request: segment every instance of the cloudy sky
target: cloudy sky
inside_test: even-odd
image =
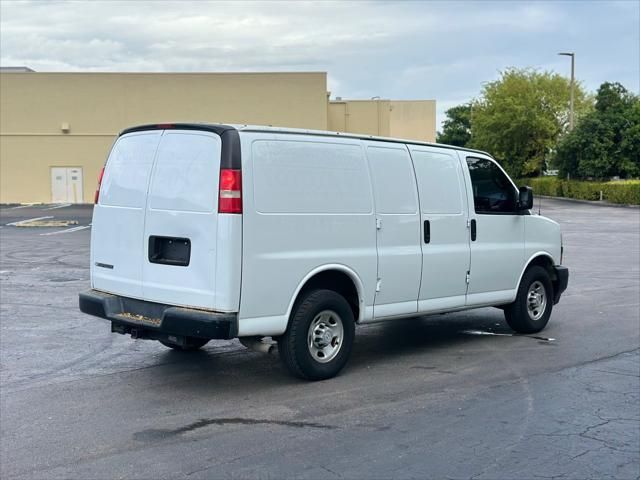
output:
[[[154,1],[24,1],[0,0],[0,66],[26,65],[38,71],[137,71],[141,72],[238,71],[327,71],[332,97],[354,98],[435,99],[438,103],[438,122],[442,122],[445,108],[465,102],[478,95],[483,83],[498,78],[499,72],[510,66],[535,68],[569,74],[569,58],[556,56],[559,51],[576,51],[576,77],[591,91],[605,81],[618,81],[637,93],[640,88],[640,0],[544,2],[538,1],[455,2],[451,1],[350,1],[282,2]]]

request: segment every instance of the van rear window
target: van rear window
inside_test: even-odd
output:
[[[202,212],[210,212],[217,208],[217,203],[221,145],[220,137],[210,133],[170,131],[165,133],[160,143],[150,188],[149,207],[153,209],[164,210]]]
[[[145,204],[148,182],[161,131],[149,131],[122,136],[115,143],[107,162],[101,186],[100,205],[136,208],[143,208]]]

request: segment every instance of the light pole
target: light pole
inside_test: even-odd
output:
[[[575,80],[574,76],[575,70],[575,52],[562,52],[557,55],[572,57],[571,58],[571,71],[570,94],[570,101],[569,124],[569,131],[572,131],[574,127],[574,88]]]
[[[379,96],[375,96],[371,97],[371,100],[376,100],[377,108],[377,135],[379,136],[381,135],[380,122],[381,121],[380,116],[380,103],[381,97]]]

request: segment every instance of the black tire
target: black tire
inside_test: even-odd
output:
[[[525,334],[536,333],[544,329],[549,321],[553,306],[553,286],[548,272],[542,266],[532,266],[525,273],[520,283],[515,301],[504,309],[505,318],[508,325],[516,332]],[[535,308],[529,309],[529,298],[530,289],[539,285],[543,286],[545,299],[544,307],[537,310]],[[539,318],[531,318],[538,316],[539,314]]]
[[[206,339],[192,337],[188,337],[187,342],[184,346],[167,342],[160,340],[159,339],[160,343],[167,347],[175,350],[184,352],[189,351],[194,351],[198,350],[208,343],[210,340]]]
[[[306,293],[295,305],[292,313],[287,331],[277,340],[281,359],[289,371],[296,377],[308,380],[324,380],[335,376],[343,368],[350,356],[355,335],[355,323],[353,313],[349,304],[340,294],[330,290],[313,290]],[[329,360],[322,360],[320,354],[324,355],[322,351],[313,353],[309,343],[309,334],[312,323],[317,324],[323,312],[335,313],[337,317],[325,317],[334,322],[340,321],[342,326],[342,338],[335,353],[325,357]],[[326,347],[335,348],[333,338]]]

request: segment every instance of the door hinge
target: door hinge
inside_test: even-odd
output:
[[[469,284],[470,282],[470,271],[467,271],[466,276],[466,284]]]
[[[380,230],[382,228],[382,224],[381,219],[377,218],[376,221],[376,226],[377,230]]]
[[[380,292],[381,288],[381,279],[379,278],[377,279],[376,288],[376,292]]]

